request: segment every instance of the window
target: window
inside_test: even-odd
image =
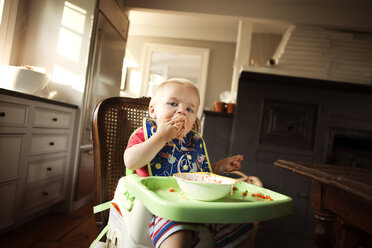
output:
[[[0,0],[0,25],[1,27],[2,19],[4,5],[4,0]]]
[[[0,0],[0,64],[9,64],[10,57],[13,39],[14,30],[16,21],[17,10],[18,6],[18,0]]]

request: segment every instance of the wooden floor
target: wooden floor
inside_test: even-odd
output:
[[[65,214],[49,213],[31,222],[0,236],[0,248],[88,248],[97,235],[93,213],[93,203],[89,203],[76,211],[69,214]],[[278,248],[313,248],[312,233],[294,233],[268,229],[259,227],[255,240],[255,248],[269,248],[273,247]]]
[[[89,203],[81,208],[69,214],[65,214],[49,213],[31,222],[4,234],[0,238],[0,247],[9,248],[88,248],[92,242],[97,236],[97,231],[95,226],[95,222],[93,214],[93,203]]]

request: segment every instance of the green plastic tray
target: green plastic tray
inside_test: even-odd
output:
[[[171,177],[140,177],[137,175],[128,175],[125,179],[124,185],[128,192],[134,196],[146,206],[151,213],[164,218],[176,221],[198,223],[247,223],[255,221],[260,221],[272,219],[288,215],[292,213],[293,207],[293,202],[292,198],[279,193],[244,182],[240,182],[235,185],[237,189],[233,193],[219,200],[211,202],[206,202],[189,199],[185,193],[181,191],[175,178]],[[253,196],[250,194],[260,192],[265,195],[269,195],[274,201],[264,200],[261,198]],[[242,195],[244,191],[248,191],[246,196]],[[174,192],[169,191],[170,188],[174,188]]]

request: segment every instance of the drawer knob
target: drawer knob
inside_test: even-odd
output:
[[[49,167],[45,170],[49,171],[52,171],[52,167]]]
[[[50,194],[47,192],[43,192],[44,197],[45,196],[48,196]]]
[[[54,142],[52,141],[50,142],[49,143],[50,146],[54,146]]]
[[[6,113],[4,112],[0,112],[0,117],[5,117],[6,115]]]
[[[51,119],[55,122],[59,121],[58,120],[58,119],[59,118],[55,117]]]

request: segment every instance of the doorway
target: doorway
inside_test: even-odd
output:
[[[144,46],[144,50],[142,58],[142,68],[141,73],[143,76],[141,82],[140,95],[150,97],[159,84],[170,78],[185,78],[195,83],[199,89],[200,97],[200,105],[198,113],[198,117],[201,117],[204,106],[208,69],[209,55],[209,49],[203,48],[180,46],[163,44],[145,43]]]

